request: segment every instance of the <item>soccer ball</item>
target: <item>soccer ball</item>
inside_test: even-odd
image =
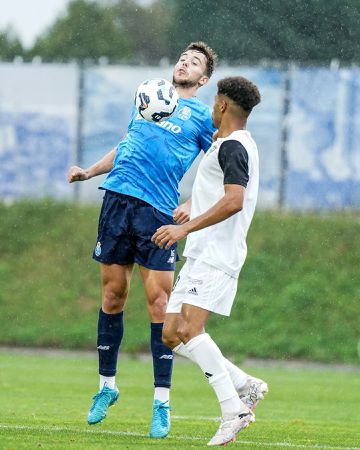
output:
[[[146,120],[152,122],[161,122],[171,117],[175,111],[178,104],[178,100],[179,98],[177,92],[172,84],[168,81],[164,79],[150,79],[152,80],[147,80],[140,84],[137,90],[135,98],[135,103],[138,113]]]

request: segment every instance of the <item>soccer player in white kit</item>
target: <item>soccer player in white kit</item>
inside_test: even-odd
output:
[[[246,129],[247,119],[254,106],[260,102],[260,93],[253,83],[242,77],[228,77],[219,81],[212,114],[213,124],[218,130],[217,138],[200,163],[192,190],[190,221],[179,225],[166,225],[159,228],[152,239],[159,247],[169,248],[174,242],[187,237],[184,255],[188,258],[179,274],[168,304],[163,332],[163,342],[177,353],[190,359],[199,365],[215,392],[220,404],[222,417],[219,429],[208,445],[223,445],[234,440],[237,433],[255,420],[253,410],[269,389],[264,381],[247,374],[224,357],[216,344],[205,330],[205,326],[212,312],[229,317],[237,288],[238,277],[247,254],[246,237],[256,207],[259,179],[258,149],[250,134]]]

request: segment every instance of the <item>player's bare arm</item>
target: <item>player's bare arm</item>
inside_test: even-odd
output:
[[[224,184],[225,195],[206,212],[191,220],[181,225],[168,225],[160,227],[152,237],[152,241],[161,248],[169,249],[174,243],[186,237],[189,233],[200,230],[223,221],[242,210],[243,205],[245,190],[243,186],[235,184]]]
[[[77,181],[84,181],[99,175],[107,173],[112,169],[115,155],[116,151],[116,147],[108,153],[100,160],[93,165],[86,169],[84,169],[78,166],[74,166],[70,167],[67,177],[69,183]]]
[[[189,221],[190,220],[191,204],[191,198],[185,202],[178,206],[173,212],[173,218],[177,224],[181,225]]]

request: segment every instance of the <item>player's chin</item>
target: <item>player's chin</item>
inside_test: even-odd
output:
[[[173,81],[177,84],[189,83],[189,78],[187,74],[178,74],[173,77]]]

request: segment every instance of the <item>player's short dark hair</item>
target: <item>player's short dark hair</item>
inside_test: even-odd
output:
[[[214,50],[209,46],[205,43],[201,41],[196,41],[198,42],[193,42],[188,45],[184,50],[183,53],[189,50],[194,50],[200,52],[205,55],[205,56],[207,60],[207,71],[206,75],[210,78],[211,77],[216,66],[217,65],[218,57]]]
[[[218,89],[218,94],[224,95],[228,97],[247,112],[251,112],[252,108],[258,104],[261,100],[261,96],[259,91],[256,85],[247,79],[238,75],[237,77],[227,77],[222,79],[218,81],[217,85]]]

